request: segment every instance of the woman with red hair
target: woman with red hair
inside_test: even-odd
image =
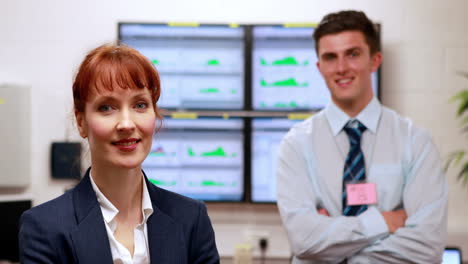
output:
[[[150,183],[140,167],[150,150],[157,121],[161,119],[157,106],[161,91],[159,75],[151,63],[136,50],[122,45],[105,45],[92,50],[82,63],[73,83],[74,111],[80,135],[88,141],[91,157],[91,166],[79,184],[73,189],[53,200],[31,209],[22,216],[20,232],[20,263],[211,263],[220,263],[212,226],[203,203],[162,189]]]

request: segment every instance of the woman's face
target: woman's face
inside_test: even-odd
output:
[[[81,136],[88,139],[91,155],[92,165],[97,166],[125,168],[129,169],[139,167],[147,156],[151,148],[152,138],[155,128],[156,119],[155,110],[151,98],[151,92],[147,89],[129,89],[115,88],[112,92],[102,88],[100,93],[91,94],[85,106],[85,111],[76,115],[79,131]]]

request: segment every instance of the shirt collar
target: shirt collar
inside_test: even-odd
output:
[[[336,136],[343,128],[349,120],[356,119],[362,123],[370,132],[374,133],[376,132],[381,113],[382,106],[374,96],[367,106],[354,118],[349,117],[346,113],[339,108],[333,101],[330,101],[326,108],[324,110],[325,115],[332,130],[333,135]]]
[[[114,220],[119,211],[105,196],[99,189],[97,185],[96,186],[90,171],[90,178],[93,190],[96,193],[97,199],[101,207],[101,209],[105,222],[110,225],[114,231],[116,227]],[[150,196],[147,187],[145,179],[142,176],[143,183],[142,206],[142,211],[143,219],[141,224],[144,224],[153,213],[153,209]]]
[[[117,215],[119,211],[105,196],[100,190],[94,181],[90,170],[90,178],[92,186],[93,189],[96,194],[98,202],[99,202],[103,216],[104,219],[107,224],[110,224],[116,216]]]
[[[142,203],[142,207],[143,223],[141,224],[145,223],[152,214],[154,211],[152,205],[151,199],[149,194],[145,178],[143,176],[143,190]]]

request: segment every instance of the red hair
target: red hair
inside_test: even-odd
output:
[[[157,118],[162,119],[156,104],[160,97],[161,90],[160,85],[160,78],[158,72],[149,60],[136,50],[124,45],[111,45],[107,44],[96,48],[89,52],[81,64],[79,68],[73,84],[74,109],[76,113],[85,111],[85,105],[89,97],[104,90],[114,91],[115,86],[125,89],[148,89],[151,93],[152,101]]]

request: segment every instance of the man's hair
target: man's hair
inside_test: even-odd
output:
[[[362,32],[368,45],[370,50],[370,54],[374,54],[380,50],[380,38],[378,30],[371,20],[367,17],[365,13],[361,11],[347,10],[329,14],[324,17],[315,30],[313,34],[317,55],[319,50],[319,41],[323,36],[340,33],[346,31],[357,31]]]

